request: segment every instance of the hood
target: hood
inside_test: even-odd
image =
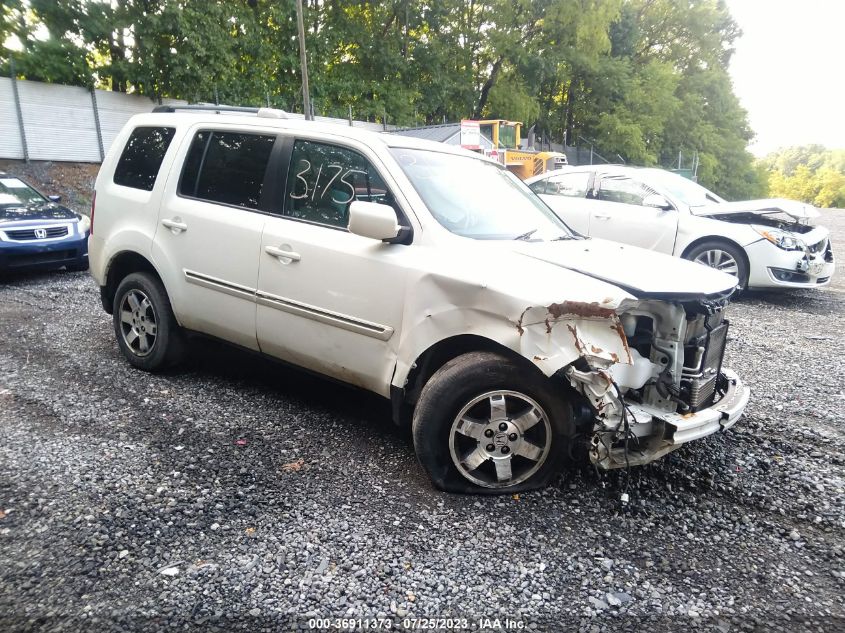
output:
[[[580,240],[567,240],[547,242],[514,242],[514,249],[523,255],[574,271],[615,285],[640,298],[669,298],[682,300],[731,293],[738,283],[735,277],[696,263],[632,246],[593,238]]]
[[[690,210],[693,215],[710,216],[741,214],[751,214],[765,216],[783,214],[797,221],[806,220],[820,216],[819,211],[813,206],[802,202],[785,199],[763,199],[757,200],[717,203],[708,205],[693,207]]]
[[[43,220],[59,221],[64,220],[76,220],[79,216],[68,208],[51,202],[38,203],[34,204],[24,205],[17,201],[13,203],[8,202],[4,203],[4,199],[0,195],[0,224],[20,221]]]

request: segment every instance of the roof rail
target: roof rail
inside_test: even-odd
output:
[[[280,109],[264,107],[259,108],[255,107],[230,106],[210,105],[160,105],[153,108],[153,113],[173,113],[179,111],[202,111],[218,113],[229,112],[254,114],[259,117],[265,118],[284,119],[291,118],[288,113]]]
[[[253,107],[232,106],[222,105],[205,105],[200,104],[196,105],[160,105],[155,107],[152,112],[155,113],[173,113],[182,110],[206,111],[227,112],[233,112],[258,113],[261,108]]]

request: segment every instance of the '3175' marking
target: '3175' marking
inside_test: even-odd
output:
[[[304,164],[305,168],[296,174],[296,178],[304,185],[304,193],[298,195],[291,191],[290,198],[299,199],[322,200],[330,190],[332,191],[330,198],[335,204],[344,204],[355,198],[355,186],[347,180],[348,175],[357,173],[367,175],[366,171],[351,168],[347,169],[338,164],[320,164],[313,187],[309,187],[309,181],[304,177],[312,172],[312,164],[307,159],[301,159],[300,165]],[[348,199],[337,199],[335,196],[339,189],[331,189],[335,181],[337,181],[349,189],[350,195]],[[326,171],[324,183],[320,186],[320,180],[323,175],[323,171]]]

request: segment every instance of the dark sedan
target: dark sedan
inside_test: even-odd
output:
[[[88,254],[87,241],[90,225],[89,219],[59,204],[61,197],[55,196],[46,197],[17,177],[0,172],[0,271],[36,268],[54,268],[65,267],[69,270],[86,270],[88,266]]]

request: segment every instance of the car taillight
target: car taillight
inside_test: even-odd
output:
[[[90,212],[90,222],[89,235],[93,235],[94,229],[94,219],[95,211],[96,195],[96,191],[94,191],[92,199],[91,207]]]

